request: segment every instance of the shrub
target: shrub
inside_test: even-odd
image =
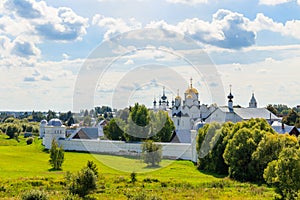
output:
[[[69,178],[70,180],[71,178],[69,188],[70,193],[79,195],[80,197],[84,197],[92,191],[96,189],[96,184],[97,178],[94,173],[90,168],[86,167],[74,175],[71,175],[71,177],[67,178],[67,182]]]
[[[87,167],[93,171],[96,176],[98,176],[98,169],[96,164],[92,161],[89,161],[88,159],[87,166]]]
[[[151,166],[158,166],[162,159],[162,149],[161,145],[159,145],[155,144],[152,140],[148,140],[142,144],[142,153],[143,161],[147,164]]]
[[[22,200],[47,200],[49,199],[47,194],[45,192],[37,190],[30,190],[32,191],[28,191],[21,196]]]
[[[131,179],[131,183],[133,183],[134,184],[137,180],[135,171],[134,173],[133,171],[130,175]]]
[[[29,139],[28,137],[26,141],[27,145],[28,145],[32,144],[34,140],[33,137],[29,137]]]

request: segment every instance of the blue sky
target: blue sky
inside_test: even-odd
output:
[[[72,110],[78,99],[84,99],[84,94],[76,95],[76,87],[80,74],[92,52],[97,51],[97,47],[107,45],[108,49],[98,52],[102,62],[112,56],[118,59],[106,70],[105,74],[97,74],[97,80],[91,88],[94,105],[112,105],[115,99],[123,96],[114,92],[118,91],[118,83],[122,83],[126,93],[130,94],[126,102],[116,107],[126,106],[136,101],[150,106],[154,98],[160,95],[165,84],[170,100],[178,93],[173,84],[178,74],[187,82],[178,86],[181,97],[190,79],[193,76],[193,85],[199,90],[201,103],[208,104],[216,103],[222,105],[226,103],[225,97],[231,83],[234,96],[234,103],[247,107],[253,91],[261,108],[270,103],[280,103],[294,106],[299,104],[300,94],[299,89],[300,81],[300,0],[223,0],[76,0],[44,0],[5,0],[0,2],[0,94],[0,110],[49,110],[63,111]],[[157,29],[177,33],[194,41],[199,46],[199,52],[175,41],[169,40],[172,34],[166,34],[162,37],[147,39],[134,38],[110,49],[108,42],[111,38],[131,31],[135,32],[146,28]],[[149,64],[167,66],[170,71],[176,71],[177,75],[163,71],[165,76],[151,76],[149,83],[135,82],[134,77],[130,79],[133,86],[125,86],[123,82],[132,71]],[[208,55],[220,81],[218,82],[207,78],[211,75],[204,72],[197,75],[192,67],[186,62],[171,55],[174,54],[197,60],[202,51]],[[225,91],[224,98],[215,99],[213,93],[217,90],[212,87]],[[131,50],[143,44],[147,49],[136,51]],[[82,103],[82,107],[94,106]],[[163,47],[169,51],[159,51]]]

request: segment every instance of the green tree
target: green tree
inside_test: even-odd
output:
[[[149,112],[145,105],[140,105],[137,103],[135,103],[134,108],[133,106],[130,110],[130,114],[128,120],[125,137],[127,141],[141,141],[144,139],[149,137],[150,132],[150,128],[149,121],[150,121]]]
[[[19,124],[13,123],[7,123],[5,127],[6,128],[5,133],[6,131],[7,137],[8,135],[10,139],[15,138],[17,139],[19,135],[22,130],[21,126]]]
[[[64,152],[62,148],[58,146],[58,144],[53,138],[52,143],[52,145],[50,151],[50,158],[49,162],[54,170],[60,170],[64,161]]]
[[[252,163],[253,171],[257,172],[252,174],[256,175],[255,176],[255,180],[262,181],[264,180],[263,177],[264,170],[271,161],[279,159],[278,158],[280,153],[284,148],[298,146],[298,142],[296,137],[295,136],[291,136],[287,134],[283,135],[279,134],[272,134],[267,132],[259,143],[256,150],[252,155]]]
[[[169,117],[167,112],[161,110],[155,113],[153,111],[149,113],[151,121],[151,132],[150,134],[152,135],[150,139],[157,142],[170,142],[170,140],[175,129],[173,122],[170,117]]]
[[[124,133],[125,125],[124,121],[118,118],[113,118],[104,128],[104,133],[107,138],[111,140],[125,140]]]
[[[151,140],[146,140],[142,145],[142,157],[144,162],[150,166],[158,166],[162,159],[162,149],[161,145],[156,144]]]
[[[197,151],[199,156],[198,159],[198,167],[199,169],[208,171],[220,174],[228,174],[228,165],[224,162],[223,154],[229,139],[231,139],[231,130],[234,123],[228,122],[222,125],[215,123],[207,124],[198,131],[197,144]]]
[[[49,121],[52,119],[57,117],[56,114],[56,112],[54,111],[49,110],[47,113],[46,120]]]
[[[264,178],[267,183],[272,185],[276,188],[276,192],[280,194],[283,199],[296,199],[300,196],[298,196],[300,188],[300,152],[299,148],[293,147],[284,148],[279,155],[279,159],[270,162],[264,172]]]
[[[290,110],[286,116],[284,118],[283,116],[282,122],[286,124],[291,125],[291,126],[296,125],[296,124],[299,120],[300,116],[295,110]]]

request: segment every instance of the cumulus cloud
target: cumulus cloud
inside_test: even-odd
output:
[[[104,35],[104,39],[106,40],[118,34],[126,32],[132,30],[136,29],[140,29],[142,26],[143,25],[134,18],[132,18],[127,21],[123,20],[124,19],[118,18],[106,17],[102,15],[96,14],[93,18],[92,23],[93,25],[97,25],[99,26],[107,29],[106,33]]]
[[[71,8],[63,7],[55,8],[47,5],[46,1],[28,0],[4,0],[0,2],[0,34],[9,38],[11,45],[6,45],[7,54],[11,53],[15,55],[23,57],[30,56],[36,56],[40,55],[40,51],[37,47],[37,44],[42,43],[44,38],[45,39],[65,42],[69,41],[80,40],[86,33],[86,29],[88,26],[88,19],[77,15]],[[23,40],[18,40],[21,35]]]
[[[274,32],[280,33],[283,35],[287,36],[291,36],[297,39],[300,39],[300,20],[296,20],[286,21],[285,24],[278,22],[276,22],[272,19],[268,17],[261,13],[258,13],[254,21],[250,23],[250,27],[254,30],[257,31],[268,30]]]
[[[37,48],[35,46],[32,42],[28,42],[17,39],[13,42],[12,52],[11,50],[11,52],[16,55],[21,57],[36,56],[40,55],[40,50]]]
[[[6,1],[6,7],[12,11],[13,11],[18,15],[24,18],[36,18],[41,17],[41,13],[35,6],[34,1],[14,0],[10,0],[12,1]]]

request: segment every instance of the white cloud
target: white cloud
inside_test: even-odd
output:
[[[176,4],[180,3],[178,4],[194,5],[199,4],[204,4],[208,3],[208,0],[165,0],[170,3]]]
[[[142,26],[143,25],[134,18],[132,18],[127,21],[123,20],[124,19],[118,18],[107,17],[97,14],[93,17],[92,22],[93,25],[97,25],[99,26],[107,29],[107,31],[104,35],[104,39],[107,40],[113,36],[114,36],[121,33],[127,32],[131,30],[140,29]]]
[[[292,0],[259,0],[259,4],[266,5],[274,6],[276,5],[286,3],[294,1]],[[298,4],[299,2],[299,0],[298,0]]]
[[[5,0],[0,2],[0,14],[0,34],[10,39],[10,45],[6,45],[6,55],[13,54],[24,57],[29,56],[40,56],[40,51],[36,45],[42,43],[44,39],[67,42],[68,41],[80,40],[86,33],[86,29],[88,26],[88,19],[82,17],[74,13],[72,9],[64,7],[55,8],[47,5],[46,1],[25,0],[21,1],[17,0]],[[2,47],[3,52],[3,46]]]
[[[134,64],[134,61],[132,59],[128,59],[124,64],[125,65],[130,65]]]
[[[296,20],[286,21],[285,24],[278,22],[276,22],[272,19],[268,17],[261,13],[258,13],[254,21],[250,22],[250,27],[254,30],[258,32],[258,31],[267,30],[280,33],[285,36],[289,36],[293,37],[297,39],[300,39],[300,20]]]

